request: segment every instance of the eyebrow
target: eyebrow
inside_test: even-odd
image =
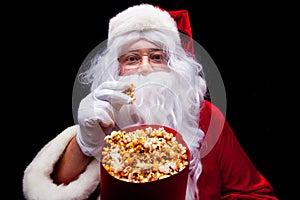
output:
[[[145,48],[142,50],[146,49],[150,52],[161,51],[163,51],[163,49],[157,48]],[[139,51],[140,50],[142,49],[133,49],[135,50],[130,50],[126,52],[124,52],[125,54],[128,53],[134,53]]]

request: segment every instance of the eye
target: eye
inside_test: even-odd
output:
[[[153,54],[152,59],[156,60],[160,60],[164,58],[160,55],[158,54],[155,55],[154,56]]]
[[[136,55],[129,55],[126,59],[126,61],[130,62],[134,62],[139,60],[140,58]]]
[[[121,64],[130,65],[134,65],[138,63],[139,61],[140,63],[141,58],[139,54],[127,53],[129,54],[125,54],[121,56],[120,55],[119,61]]]
[[[160,51],[156,52],[154,52],[150,54],[150,58],[152,62],[160,62],[158,63],[165,62],[167,60],[166,55],[164,52]]]

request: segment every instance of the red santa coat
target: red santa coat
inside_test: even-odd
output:
[[[214,145],[208,152],[202,151],[201,152],[206,154],[201,160],[203,169],[198,182],[198,186],[200,191],[200,199],[208,200],[215,199],[225,199],[229,200],[238,199],[263,199],[278,200],[274,195],[273,188],[265,178],[255,167],[240,145],[233,131],[228,123],[224,118],[224,116],[218,108],[208,101],[205,101],[201,112],[199,125],[207,137],[208,130],[213,131],[208,134],[214,133],[215,135],[214,139],[209,139],[202,145]]]
[[[200,118],[199,125],[206,135],[200,151],[202,158],[202,172],[198,181],[200,200],[214,200],[219,199],[234,200],[238,199],[249,200],[278,200],[274,195],[273,188],[261,173],[257,170],[240,145],[232,130],[219,109],[208,101],[205,101],[202,108]],[[95,159],[88,165],[86,170],[80,175],[78,179],[67,185],[55,185],[51,179],[51,175],[55,164],[63,152],[68,143],[76,133],[76,125],[67,128],[44,146],[24,171],[23,184],[23,192],[26,199],[83,199],[99,199],[100,163]]]

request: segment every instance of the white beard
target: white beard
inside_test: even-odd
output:
[[[119,111],[115,113],[115,120],[117,125],[121,128],[143,124],[153,124],[167,126],[179,132],[190,149],[191,155],[191,159],[190,168],[192,171],[189,178],[187,192],[187,199],[193,199],[194,193],[197,193],[197,188],[196,183],[201,172],[202,166],[200,162],[200,144],[204,135],[198,126],[200,107],[199,94],[197,94],[191,85],[181,76],[177,73],[172,71],[170,72],[155,72],[151,73],[146,76],[140,75],[135,75],[123,76],[118,80],[122,81],[132,83],[136,86],[135,92],[136,100],[131,104],[122,106]]]
[[[131,104],[123,106],[115,116],[116,123],[121,128],[125,128],[129,126],[144,124],[155,124],[167,126],[176,130],[182,134],[193,129],[198,129],[198,116],[200,104],[196,95],[197,95],[189,83],[181,76],[174,72],[156,72],[146,75],[148,76],[138,75],[121,76],[120,81],[132,83],[136,86],[135,92],[136,100]],[[192,137],[185,136],[186,142],[188,143],[192,142]]]

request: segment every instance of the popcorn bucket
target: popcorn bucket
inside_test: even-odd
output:
[[[158,180],[146,182],[130,182],[121,180],[111,175],[105,168],[101,159],[100,166],[100,196],[101,200],[122,200],[126,199],[135,200],[165,200],[169,199],[176,200],[185,200],[187,184],[189,170],[190,154],[189,150],[186,144],[183,140],[181,135],[173,129],[164,126],[156,125],[146,125],[141,125],[127,128],[123,130],[127,132],[134,131],[138,129],[144,130],[149,127],[156,129],[163,127],[165,131],[174,135],[178,143],[182,144],[186,149],[187,156],[188,162],[187,166],[183,169],[175,174]]]

